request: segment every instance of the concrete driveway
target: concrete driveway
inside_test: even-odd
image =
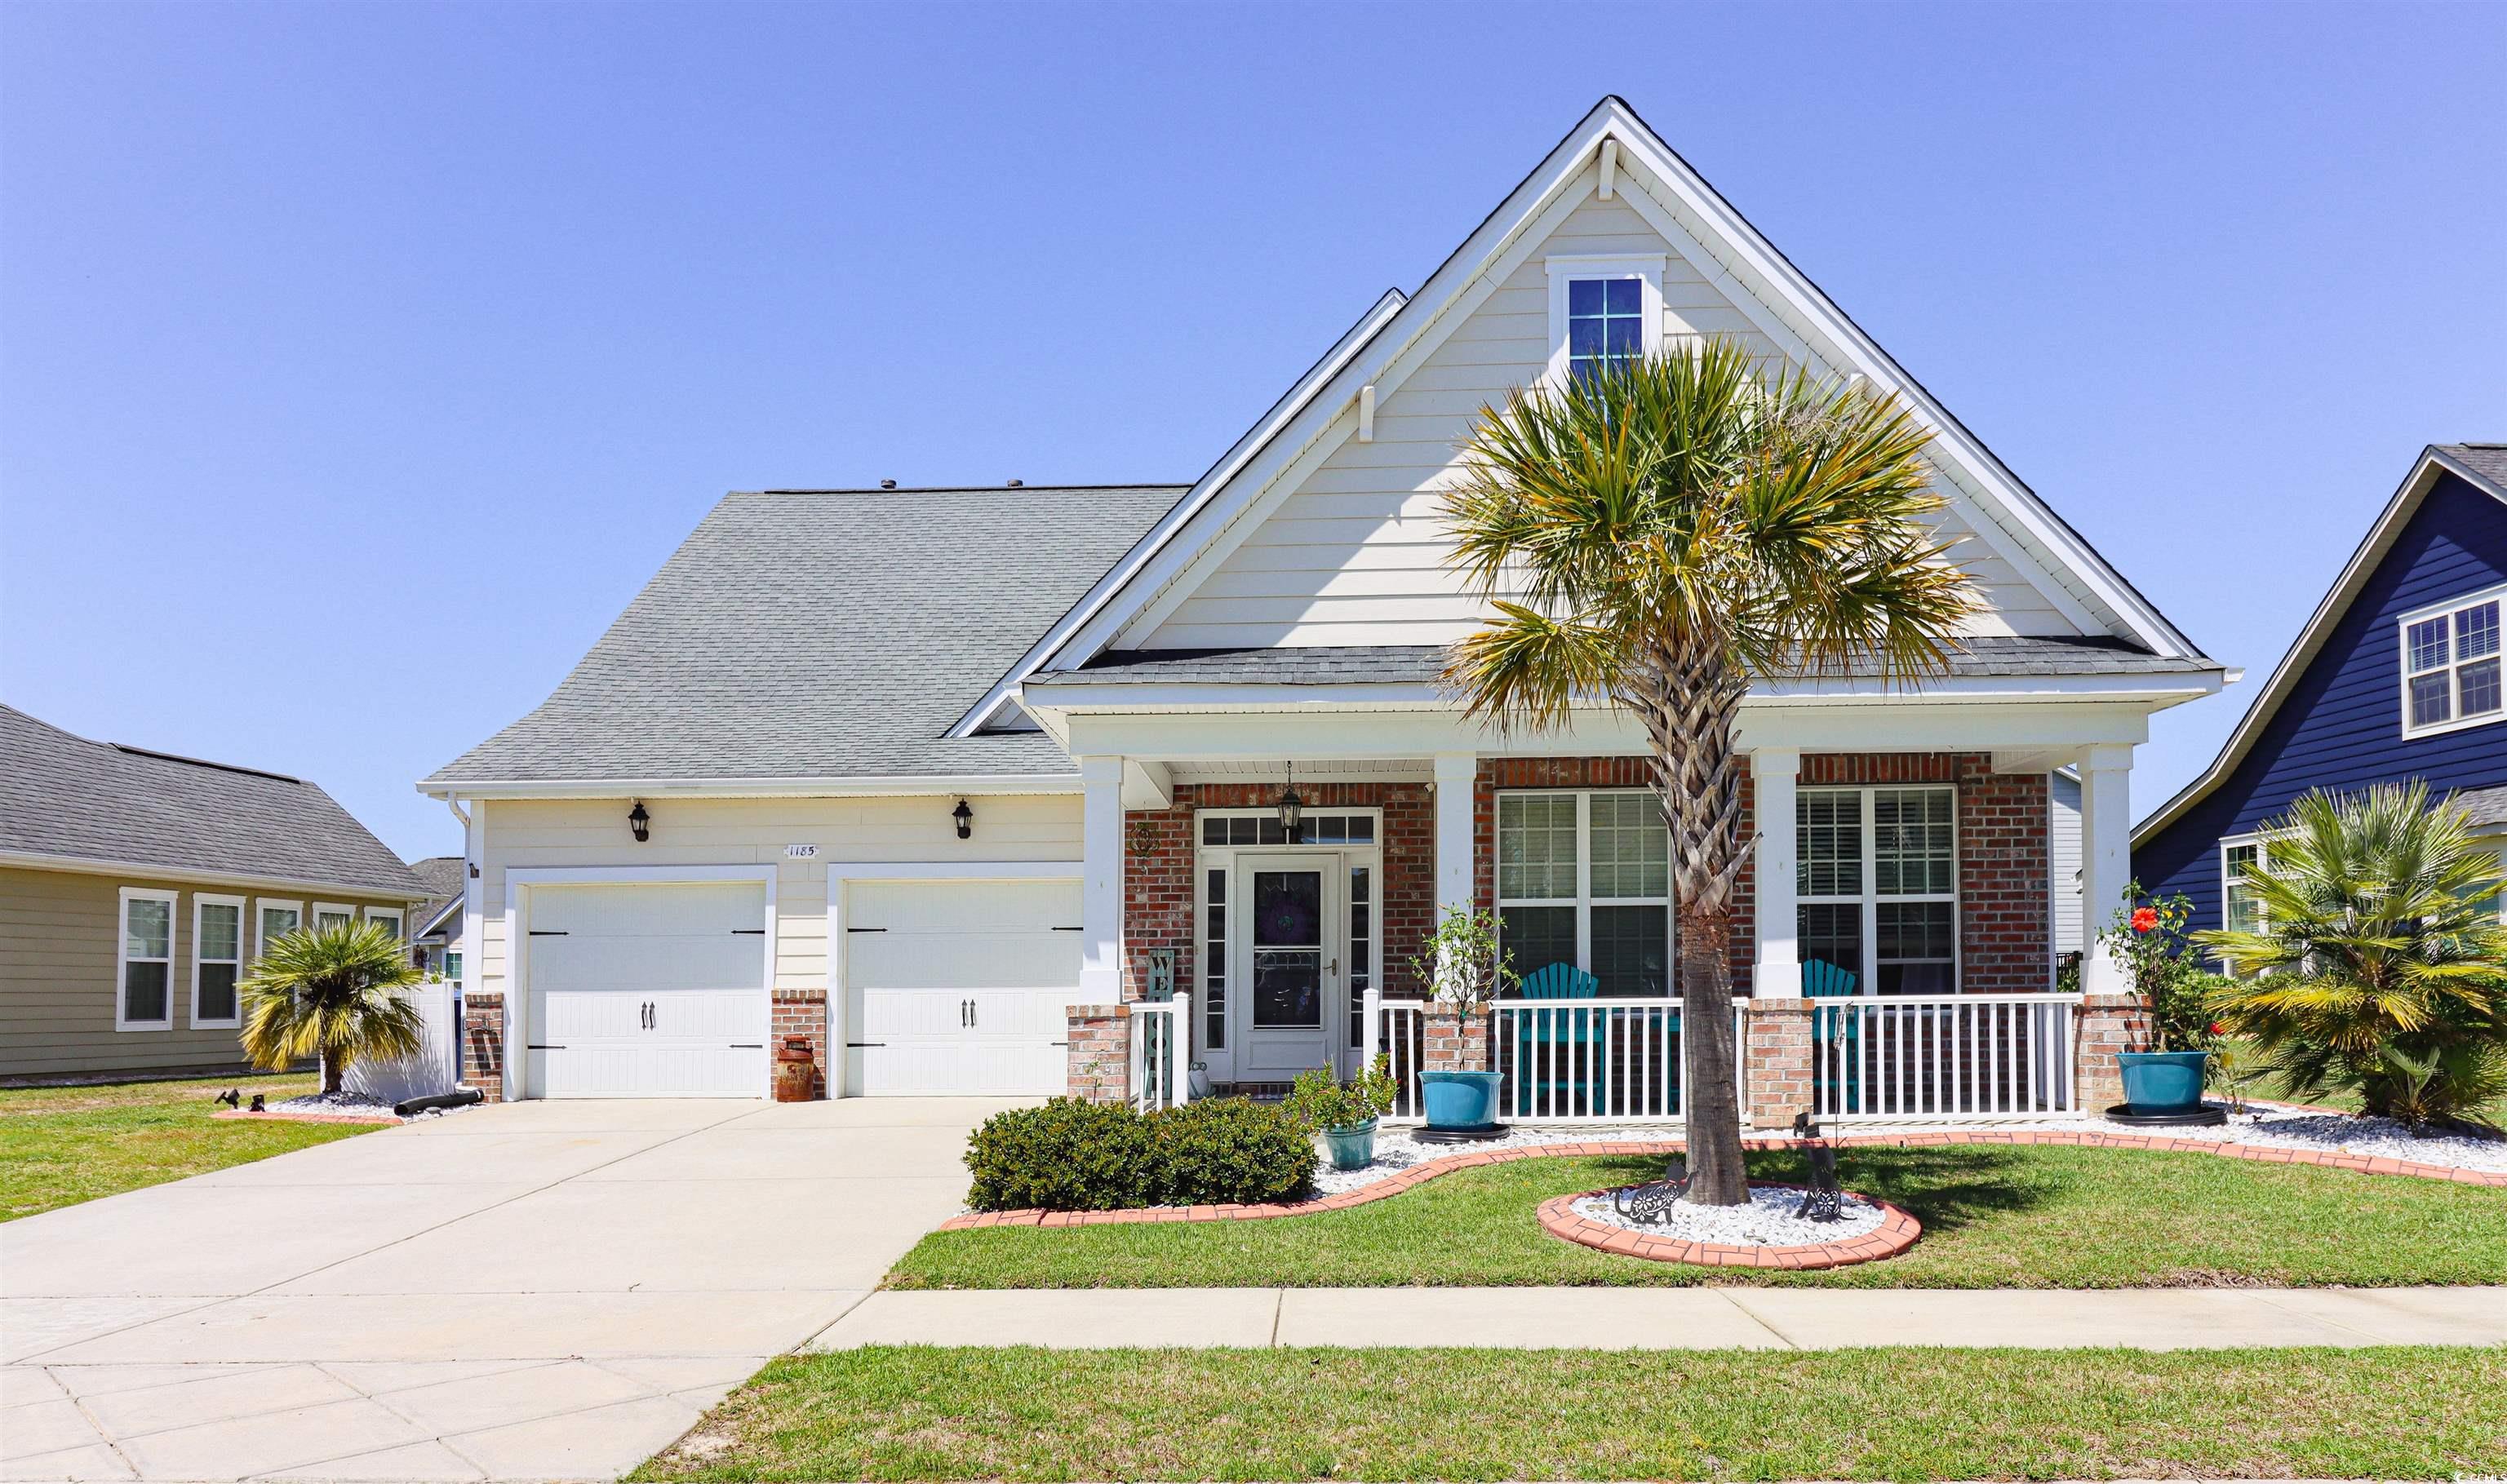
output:
[[[669,1442],[768,1357],[798,1346],[851,1309],[924,1231],[959,1208],[966,1179],[959,1158],[967,1130],[1004,1103],[964,1100],[853,1100],[789,1105],[709,1101],[534,1103],[479,1108],[0,1225],[0,1461],[9,1479],[525,1479],[615,1477]]]

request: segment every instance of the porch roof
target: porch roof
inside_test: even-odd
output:
[[[1043,671],[1029,678],[1030,687],[1068,684],[1360,685],[1366,684],[1430,685],[1437,680],[1447,651],[1440,645],[1386,645],[1382,646],[1281,647],[1221,650],[1108,650],[1080,669]],[[2055,677],[2204,673],[2220,670],[2214,660],[2163,657],[2111,637],[1980,636],[1967,640],[1948,660],[1951,678]]]

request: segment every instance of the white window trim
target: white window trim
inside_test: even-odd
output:
[[[176,956],[178,928],[179,893],[171,890],[124,887],[119,891],[116,930],[117,934],[116,969],[112,989],[117,1032],[171,1031],[172,1025],[172,964]],[[167,968],[165,1018],[155,1021],[131,1021],[125,1016],[127,1006],[127,968],[132,962],[164,962]],[[167,911],[167,954],[163,960],[145,957],[134,959],[129,953],[130,936],[128,918],[130,904],[137,899],[165,903]]]
[[[319,927],[319,919],[326,914],[345,916],[352,923],[358,921],[358,909],[350,904],[317,902],[310,903],[309,911],[300,924]]]
[[[2402,738],[2413,739],[2443,735],[2507,721],[2507,706],[2468,719],[2461,714],[2459,687],[2460,661],[2455,657],[2452,613],[2492,600],[2502,603],[2502,628],[2507,630],[2507,583],[2459,596],[2407,612],[2396,620],[2399,716]],[[2410,661],[2409,636],[2411,626],[2443,616],[2448,618],[2449,662],[2445,668],[2450,679],[2450,720],[2419,727],[2413,724],[2411,691],[2414,674]],[[2507,671],[2507,633],[2502,633],[2502,649],[2498,655],[2478,658],[2500,658],[2503,671]]]
[[[1663,254],[1611,255],[1561,254],[1547,256],[1543,262],[1548,276],[1548,364],[1543,378],[1544,384],[1553,388],[1564,385],[1569,370],[1568,311],[1570,283],[1579,280],[1636,278],[1642,280],[1642,352],[1650,356],[1660,352],[1663,334],[1663,280],[1666,259]]]
[[[196,892],[193,896],[191,1003],[189,1024],[195,1029],[235,1029],[240,1026],[240,988],[249,941],[249,905],[244,897]],[[238,986],[236,1016],[210,1020],[201,1014],[201,969],[207,962],[233,962]],[[224,905],[236,910],[236,958],[232,959],[206,960],[203,956],[202,921],[205,908]]]
[[[305,903],[300,899],[256,898],[253,903],[252,920],[255,958],[266,956],[269,950],[269,939],[263,915],[266,911],[273,909],[287,910],[295,914],[298,929],[306,924]]]
[[[1855,966],[1858,996],[1880,997],[1877,913],[1880,903],[1950,903],[1952,912],[1950,994],[1964,994],[1964,917],[1958,887],[1961,876],[1962,821],[1956,785],[1929,783],[1883,783],[1851,785],[1801,785],[1797,788],[1797,800],[1813,793],[1852,793],[1860,797],[1862,853],[1859,867],[1864,890],[1852,895],[1797,890],[1797,910],[1807,905],[1860,905],[1864,963]],[[1928,791],[1947,793],[1951,798],[1951,890],[1945,893],[1878,893],[1877,886],[1874,798],[1879,791]]]
[[[395,941],[407,943],[406,932],[407,914],[405,909],[375,908],[370,906],[362,910],[364,921],[370,923],[382,919],[389,919],[393,925],[393,936]]]
[[[1653,897],[1598,897],[1592,891],[1591,801],[1594,797],[1639,794],[1652,798],[1652,790],[1640,786],[1580,789],[1500,789],[1491,822],[1492,881],[1503,881],[1503,863],[1497,857],[1502,846],[1504,801],[1509,797],[1574,797],[1576,801],[1575,836],[1578,853],[1575,872],[1576,897],[1494,897],[1501,922],[1500,942],[1503,949],[1503,910],[1508,907],[1538,908],[1571,905],[1575,908],[1576,968],[1594,974],[1592,914],[1594,907],[1653,906]],[[1665,918],[1665,994],[1672,998],[1680,997],[1674,894],[1670,890],[1670,862],[1666,859],[1666,890],[1660,902]]]
[[[2256,847],[2260,862],[2263,849],[2274,836],[2265,832],[2249,832],[2243,834],[2222,837],[2217,844],[2215,860],[2220,880],[2220,923],[2224,930],[2231,928],[2230,894],[2232,884],[2229,868],[2229,853],[2234,848]],[[2209,956],[2229,977],[2240,977],[2236,963],[2225,954],[2216,951]],[[2264,916],[2258,903],[2256,924],[2259,929],[2264,926]]]

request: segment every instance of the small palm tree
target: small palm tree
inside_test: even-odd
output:
[[[265,1069],[283,1069],[309,1056],[320,1056],[324,1093],[339,1092],[347,1067],[358,1060],[389,1060],[417,1053],[422,1046],[422,1021],[417,1007],[398,993],[420,979],[404,946],[389,931],[375,923],[346,923],[332,927],[299,929],[272,941],[240,987],[245,1011],[240,1038],[244,1053]]]
[[[1940,507],[1923,455],[1931,437],[1896,401],[1795,372],[1765,379],[1743,344],[1716,337],[1689,350],[1620,362],[1483,410],[1464,452],[1464,478],[1442,502],[1457,541],[1450,561],[1498,614],[1451,651],[1444,676],[1475,716],[1502,729],[1558,729],[1577,706],[1608,702],[1635,717],[1650,738],[1653,787],[1670,833],[1686,1070],[1683,1092],[1693,1202],[1725,1206],[1747,1201],[1727,968],[1736,887],[1754,842],[1743,838],[1734,719],[1753,677],[1854,673],[1902,684],[1938,672],[1977,601],[1971,580],[1945,557],[1925,519]]]
[[[2401,1118],[2418,1127],[2470,1113],[2507,1081],[2507,929],[2499,922],[2500,868],[2495,849],[2479,842],[2465,811],[2449,801],[2432,806],[2424,782],[2375,785],[2357,796],[2311,791],[2266,827],[2266,842],[2242,879],[2260,911],[2254,931],[2206,931],[2194,936],[2253,977],[2230,981],[2218,990],[2217,1012],[2233,1032],[2252,1037],[2264,1066],[2299,1098],[2342,1088],[2359,1093],[2364,1113]]]

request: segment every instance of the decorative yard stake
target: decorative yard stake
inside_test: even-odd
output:
[[[1672,1209],[1687,1192],[1690,1178],[1684,1160],[1672,1160],[1664,1179],[1616,1190],[1612,1194],[1613,1207],[1621,1221],[1630,1224],[1661,1224],[1667,1221]]]
[[[1841,1192],[1835,1146],[1820,1139],[1818,1127],[1808,1112],[1798,1113],[1795,1123],[1795,1135],[1804,1141],[1804,1151],[1809,1165],[1809,1183],[1795,1213],[1795,1218],[1833,1223],[1841,1219],[1840,1201]]]

